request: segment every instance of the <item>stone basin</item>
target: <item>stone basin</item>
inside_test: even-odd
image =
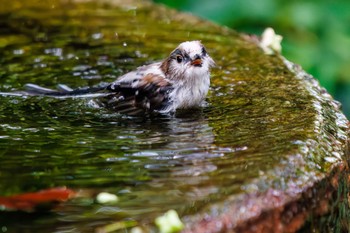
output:
[[[201,109],[182,112],[174,116],[162,116],[154,118],[130,118],[90,105],[90,99],[60,99],[1,95],[0,100],[0,196],[36,191],[47,188],[65,186],[83,193],[93,194],[71,200],[50,211],[29,213],[1,211],[0,230],[8,232],[56,232],[60,231],[89,232],[107,229],[115,223],[124,223],[133,220],[133,226],[139,226],[146,232],[155,232],[154,219],[170,209],[176,210],[185,225],[184,232],[295,232],[304,225],[305,232],[312,230],[329,232],[349,229],[348,191],[349,187],[349,122],[340,110],[340,106],[315,80],[298,66],[277,55],[266,55],[253,40],[230,29],[147,2],[129,1],[35,1],[13,1],[0,5],[0,92],[20,91],[25,83],[34,83],[52,88],[61,83],[74,87],[94,86],[102,82],[111,82],[120,75],[141,65],[162,59],[182,41],[201,40],[218,65],[212,72],[211,89],[207,99],[208,105]],[[114,193],[120,198],[117,204],[97,204],[92,195],[100,192]],[[125,224],[126,231],[133,229]],[[124,227],[115,230],[125,231]]]

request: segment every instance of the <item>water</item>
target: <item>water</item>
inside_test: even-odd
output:
[[[92,86],[104,82],[111,82],[120,75],[142,65],[162,59],[182,41],[200,39],[218,65],[212,72],[212,87],[207,100],[208,106],[200,109],[179,113],[175,116],[162,116],[147,118],[131,118],[91,105],[91,98],[61,99],[42,97],[0,96],[0,195],[3,196],[55,187],[65,186],[81,193],[80,197],[63,204],[50,213],[15,213],[1,212],[0,225],[3,232],[87,232],[118,221],[135,220],[139,226],[153,224],[154,218],[170,209],[176,209],[180,216],[189,216],[207,208],[208,204],[223,201],[226,197],[272,188],[287,189],[296,164],[302,163],[296,158],[308,153],[308,140],[315,139],[316,111],[311,103],[327,105],[325,100],[314,97],[310,91],[301,86],[302,81],[287,70],[280,58],[266,56],[234,32],[195,20],[190,21],[162,8],[156,10],[150,5],[132,7],[126,3],[120,6],[92,3],[62,3],[55,1],[44,3],[11,1],[0,10],[0,91],[9,92],[23,89],[24,84],[33,83],[52,88],[61,83],[74,87]],[[297,172],[309,180],[315,179],[332,164],[322,160],[309,159],[310,164],[303,162]],[[96,204],[93,196],[102,191],[116,194],[120,201],[114,205]],[[289,170],[281,175],[275,167],[280,164],[290,164]],[[343,144],[347,136],[342,130],[334,138]],[[341,148],[330,148],[338,153],[343,156]],[[306,172],[316,167],[321,168],[310,174]]]

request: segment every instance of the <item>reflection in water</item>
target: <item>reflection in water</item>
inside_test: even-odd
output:
[[[2,137],[0,141],[0,147],[6,148],[0,156],[2,161],[0,178],[5,181],[0,184],[4,193],[15,193],[19,186],[24,192],[51,186],[66,186],[91,192],[106,191],[117,193],[121,200],[118,207],[97,206],[92,208],[83,201],[77,201],[75,208],[64,207],[60,212],[61,217],[56,221],[75,222],[79,225],[97,217],[92,213],[97,212],[100,220],[128,216],[145,221],[170,208],[181,209],[197,201],[204,201],[209,195],[218,193],[218,186],[210,180],[210,174],[218,168],[212,160],[223,156],[226,151],[214,146],[214,135],[202,110],[195,110],[175,116],[159,116],[155,118],[131,118],[112,113],[104,109],[93,108],[88,104],[89,100],[65,100],[42,98],[30,98],[28,99],[3,97],[1,106],[4,120],[9,123],[1,124]],[[21,164],[21,170],[17,171],[19,159]],[[91,213],[89,218],[81,212]],[[12,178],[14,171],[18,175]]]

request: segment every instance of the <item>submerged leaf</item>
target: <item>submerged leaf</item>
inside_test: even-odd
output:
[[[65,187],[59,187],[55,188],[47,189],[32,193],[28,193],[20,194],[15,195],[6,197],[0,197],[0,205],[1,209],[8,211],[10,210],[15,211],[24,211],[29,212],[34,211],[41,207],[45,207],[50,209],[53,206],[58,203],[66,201],[74,196],[75,192]]]

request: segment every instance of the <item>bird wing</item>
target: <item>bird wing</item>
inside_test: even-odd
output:
[[[152,73],[148,73],[140,78],[135,79],[130,82],[130,80],[122,79],[118,80],[107,87],[107,91],[108,90],[117,94],[106,102],[107,107],[113,109],[114,111],[129,115],[138,115],[153,111],[160,111],[166,108],[170,103],[169,94],[173,88],[171,82],[162,75]]]

